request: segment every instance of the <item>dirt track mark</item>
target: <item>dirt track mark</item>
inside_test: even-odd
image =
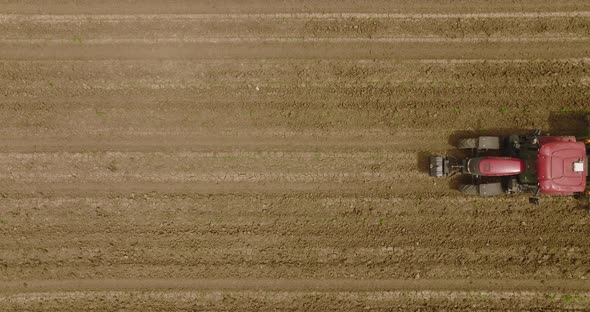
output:
[[[24,15],[16,14],[0,14],[0,22],[9,22],[16,21],[20,22],[35,21],[43,21],[53,23],[64,21],[77,21],[100,20],[114,21],[127,20],[135,21],[143,19],[155,20],[153,19],[176,20],[211,19],[215,20],[226,19],[253,19],[257,20],[262,19],[307,19],[311,18],[316,19],[368,18],[389,19],[439,19],[462,18],[538,18],[557,17],[561,18],[566,17],[590,17],[590,12],[584,11],[573,11],[571,12],[526,12],[516,13],[512,12],[500,13],[469,13],[447,14],[407,14],[385,13],[289,13],[241,14],[237,13],[217,14],[213,13],[207,14],[139,14],[127,15],[123,14],[109,15],[88,14],[66,15],[53,14],[49,15],[45,14],[28,14]]]
[[[60,139],[58,134],[52,137],[46,135],[33,136],[26,132],[21,136],[14,136],[15,132],[10,133],[12,137],[4,136],[0,141],[0,145],[4,153],[15,152],[27,153],[34,152],[106,152],[110,151],[131,152],[201,151],[220,151],[243,150],[247,151],[260,150],[263,146],[265,151],[280,151],[284,152],[318,150],[323,149],[335,152],[342,151],[371,151],[382,150],[411,149],[417,152],[424,150],[435,151],[443,151],[449,147],[445,136],[446,132],[437,134],[412,131],[422,136],[405,136],[401,134],[394,139],[390,138],[391,133],[384,131],[382,136],[375,136],[358,134],[347,137],[337,137],[315,133],[315,137],[301,139],[288,134],[289,130],[285,130],[281,136],[277,128],[277,135],[274,139],[268,135],[237,136],[212,134],[204,137],[201,133],[192,135],[185,133],[163,135],[159,132],[147,133],[140,135],[136,133],[120,133],[119,139],[105,140],[100,137],[101,133],[97,133],[93,136],[83,138],[79,137],[67,137]],[[417,145],[418,141],[423,144]]]
[[[0,282],[0,292],[7,293],[32,293],[44,291],[57,292],[61,291],[118,290],[132,289],[137,290],[188,290],[203,291],[207,290],[224,291],[230,290],[265,291],[293,291],[301,292],[324,291],[338,291],[342,292],[353,291],[369,291],[373,292],[398,291],[404,292],[415,291],[424,291],[425,296],[430,293],[463,291],[486,292],[491,295],[506,295],[516,292],[531,292],[556,291],[563,292],[574,291],[585,297],[590,297],[590,284],[581,281],[555,280],[540,281],[536,280],[499,281],[495,280],[371,280],[283,280],[261,279],[208,279],[203,280],[169,279],[121,279],[83,280],[28,280],[24,282]]]
[[[119,152],[95,153],[16,153],[0,154],[0,182],[20,184],[35,183],[121,183],[125,182],[152,183],[257,183],[320,183],[343,184],[354,182],[372,184],[385,183],[389,184],[426,183],[432,180],[416,169],[417,156],[415,152],[320,152],[261,152],[232,151],[228,152],[123,153]],[[404,174],[391,174],[391,172],[404,172]]]
[[[457,16],[439,15],[387,15],[356,14],[340,16],[328,14],[270,15],[228,15],[224,17],[216,15],[79,15],[59,16],[33,15],[0,15],[0,31],[5,43],[27,42],[31,43],[67,43],[88,44],[124,42],[133,43],[151,43],[158,42],[183,43],[211,41],[221,42],[260,41],[268,37],[267,42],[291,42],[297,40],[308,42],[344,42],[348,41],[361,42],[369,41],[380,42],[481,42],[486,39],[492,42],[532,41],[581,40],[590,34],[590,13],[582,12],[576,15],[564,12],[558,14],[548,14],[513,16],[509,14],[489,14]]]
[[[453,44],[445,43],[411,42],[395,44],[391,43],[370,42],[356,43],[351,42],[334,44],[319,42],[267,43],[262,44],[254,43],[188,43],[175,45],[163,44],[139,44],[127,43],[113,44],[81,45],[75,42],[59,44],[12,44],[0,42],[0,59],[8,60],[159,60],[163,58],[175,60],[245,59],[314,59],[323,58],[347,60],[356,59],[395,59],[404,60],[464,58],[469,59],[523,59],[523,44],[510,42],[457,43]],[[590,46],[585,40],[568,42],[531,42],[526,45],[527,51],[526,56],[531,59],[576,58],[583,58],[590,54]]]
[[[324,1],[308,0],[291,0],[276,2],[253,0],[244,1],[240,0],[223,0],[212,2],[197,2],[181,0],[168,1],[164,4],[156,0],[129,0],[124,2],[113,0],[102,1],[78,0],[68,2],[58,1],[45,1],[41,3],[32,0],[18,1],[2,0],[3,12],[9,13],[36,14],[42,13],[51,14],[74,14],[78,13],[99,14],[112,14],[114,11],[121,14],[131,14],[176,13],[180,14],[193,13],[254,13],[314,13],[318,12],[351,13],[384,12],[419,13],[445,12],[450,14],[465,13],[514,12],[547,12],[590,11],[590,6],[586,0],[564,0],[549,4],[543,1],[531,0],[518,1],[504,0],[491,1],[483,0],[464,0],[456,1],[442,0],[397,1],[381,0],[368,2],[329,0]]]
[[[527,310],[534,307],[544,310],[566,311],[584,311],[588,303],[588,293],[536,292],[525,291],[521,292],[454,291],[380,292],[316,292],[312,291],[296,292],[275,291],[271,292],[237,291],[180,291],[101,291],[21,294],[6,297],[2,302],[7,311],[20,311],[24,310],[51,311],[57,309],[61,311],[97,310],[130,310],[145,311],[147,306],[154,311],[185,311],[204,310],[227,311],[266,311],[289,310],[324,311],[340,311],[344,309],[348,311],[391,311],[391,307],[397,307],[405,311],[422,311],[426,310],[439,311],[481,311],[498,310],[500,302],[514,310]]]
[[[368,38],[283,38],[261,37],[247,38],[243,37],[235,38],[204,38],[162,39],[88,39],[83,42],[88,45],[140,44],[163,44],[167,43],[172,44],[197,43],[257,43],[261,44],[266,43],[331,43],[335,44],[340,43],[483,43],[487,42],[496,43],[512,43],[516,42],[520,43],[543,42],[590,42],[590,38],[586,37],[566,37],[554,35],[550,37],[533,37],[499,38],[482,37],[476,38]],[[57,44],[69,44],[73,41],[69,39],[6,39],[1,42],[8,45],[23,45],[27,44],[31,45],[48,44],[52,45]]]
[[[326,185],[326,181],[301,183],[291,182],[262,182],[258,184],[245,182],[223,182],[223,176],[217,177],[213,176],[210,181],[186,183],[162,182],[150,182],[134,181],[98,183],[73,181],[57,183],[15,183],[11,182],[0,184],[6,194],[38,194],[71,195],[77,193],[90,195],[97,194],[107,195],[114,193],[137,193],[154,192],[171,193],[178,192],[185,193],[190,192],[207,194],[252,193],[258,192],[262,194],[268,193],[293,192],[306,192],[319,191],[328,193],[335,192],[343,194],[357,194],[361,190],[380,193],[410,194],[420,187],[428,188],[428,194],[433,196],[454,193],[445,182],[438,184],[436,188],[431,188],[434,182],[427,180],[418,181],[414,184],[409,184],[405,180],[403,184],[385,185],[380,182],[363,182],[359,179],[353,182],[337,183]],[[67,174],[66,178],[72,176]]]

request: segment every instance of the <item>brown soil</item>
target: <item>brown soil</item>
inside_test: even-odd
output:
[[[385,1],[170,1],[48,1],[0,1],[0,311],[59,311],[336,310],[438,311],[541,310],[590,310],[590,218],[574,198],[544,197],[542,206],[529,206],[526,196],[487,198],[465,197],[452,189],[453,181],[432,179],[423,170],[426,155],[448,151],[455,136],[472,133],[504,134],[538,127],[559,134],[583,130],[575,112],[590,108],[590,3],[586,1]]]

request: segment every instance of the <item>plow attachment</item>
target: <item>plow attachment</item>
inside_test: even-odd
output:
[[[433,177],[444,177],[449,176],[450,172],[450,166],[451,168],[450,162],[448,158],[444,156],[430,156],[429,161],[429,175]]]

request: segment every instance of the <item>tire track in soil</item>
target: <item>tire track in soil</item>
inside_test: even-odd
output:
[[[402,1],[379,0],[368,3],[359,3],[351,0],[343,1],[329,0],[320,2],[313,0],[297,1],[293,0],[269,3],[265,1],[255,0],[248,1],[236,0],[230,0],[211,2],[191,2],[183,0],[174,0],[164,3],[154,0],[143,1],[133,0],[123,2],[111,0],[98,2],[86,0],[77,0],[72,2],[46,1],[40,4],[36,1],[29,0],[16,2],[8,0],[2,0],[2,11],[13,14],[37,14],[41,12],[47,14],[111,14],[115,12],[119,14],[155,14],[218,13],[245,13],[249,14],[266,13],[315,13],[319,12],[328,13],[406,12],[411,13],[424,13],[428,14],[445,12],[453,14],[457,13],[526,12],[534,14],[542,12],[590,11],[590,5],[585,0],[568,0],[549,4],[545,1],[527,0],[516,2],[509,0],[494,1],[480,0],[440,1],[436,0]]]
[[[305,291],[287,291],[274,289],[266,292],[246,290],[242,291],[231,290],[239,283],[233,283],[229,290],[155,290],[97,291],[55,292],[48,293],[38,292],[8,296],[0,299],[10,311],[33,307],[41,303],[49,308],[61,308],[67,306],[66,311],[74,311],[82,307],[86,309],[102,308],[117,309],[145,309],[145,302],[149,302],[152,310],[165,310],[188,311],[196,309],[213,309],[221,311],[230,311],[234,309],[240,309],[256,311],[277,309],[286,310],[337,311],[343,308],[350,310],[361,310],[388,311],[394,306],[407,310],[475,310],[487,310],[496,308],[495,302],[503,301],[513,309],[524,309],[541,306],[557,310],[582,311],[588,302],[588,293],[579,292],[572,295],[567,293],[551,291],[474,291],[434,291],[430,290],[408,291],[371,291],[373,292],[310,290],[308,286]],[[261,282],[248,284],[249,289],[260,287]],[[345,282],[339,287],[351,285]],[[164,285],[172,285],[164,281]],[[411,297],[412,303],[407,302]],[[311,285],[304,282],[303,285]],[[242,305],[246,301],[248,305]]]
[[[409,43],[391,44],[379,42],[347,43],[334,44],[321,42],[287,43],[210,43],[185,43],[174,46],[165,43],[153,44],[135,44],[131,43],[82,45],[74,41],[67,43],[46,43],[42,44],[8,43],[0,42],[0,59],[9,60],[92,60],[131,60],[144,59],[148,60],[169,59],[191,59],[195,60],[244,58],[248,59],[269,58],[279,59],[284,58],[309,59],[328,58],[345,60],[362,58],[395,59],[403,60],[464,58],[471,59],[521,59],[524,55],[518,50],[523,48],[523,44],[513,42],[451,43]],[[589,45],[585,40],[570,42],[531,42],[526,44],[527,54],[531,59],[574,58],[582,58],[589,55]]]
[[[254,280],[250,279],[230,280],[183,280],[155,279],[133,280],[109,279],[111,280],[74,280],[52,281],[28,281],[26,286],[16,282],[8,282],[0,283],[0,290],[19,290],[32,293],[47,290],[108,290],[141,289],[146,290],[153,289],[208,290],[239,290],[294,291],[413,291],[433,291],[434,295],[438,291],[491,291],[500,294],[508,294],[512,291],[550,291],[556,289],[563,291],[582,291],[590,289],[590,285],[585,283],[562,280],[540,282],[535,280],[522,280],[503,283],[493,280],[420,280],[416,281],[400,280],[290,280]]]

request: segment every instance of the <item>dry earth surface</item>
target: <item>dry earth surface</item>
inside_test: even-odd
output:
[[[424,171],[425,156],[450,150],[453,137],[467,133],[499,133],[537,128],[558,132],[577,131],[580,121],[559,117],[590,107],[590,2],[581,0],[549,0],[286,1],[24,0],[0,0],[0,311],[121,311],[276,310],[492,311],[590,310],[590,218],[573,198],[543,198],[543,206],[529,206],[526,197],[468,198],[451,189],[449,181],[431,179]]]

